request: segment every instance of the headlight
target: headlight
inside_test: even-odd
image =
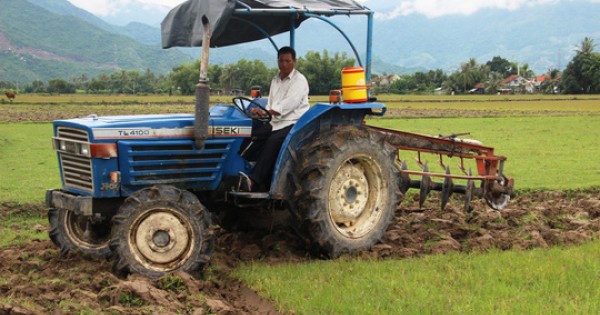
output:
[[[89,157],[90,155],[90,147],[89,143],[80,143],[80,154]]]
[[[116,143],[99,143],[77,142],[68,140],[64,140],[59,138],[53,138],[53,149],[60,152],[72,154],[82,156],[96,158],[101,158],[105,159],[117,157],[118,156]]]
[[[53,138],[53,148],[58,151],[71,154],[84,156],[89,157],[91,156],[91,151],[89,143],[71,141],[69,140],[65,140],[58,138]]]

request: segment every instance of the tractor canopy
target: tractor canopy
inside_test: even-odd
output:
[[[206,0],[188,0],[171,10],[161,23],[162,33],[162,48],[179,47],[198,47],[203,45],[204,25],[210,25],[210,47],[221,47],[264,39],[269,39],[272,45],[278,49],[271,37],[280,33],[290,32],[290,46],[294,47],[295,29],[299,27],[302,22],[310,18],[315,18],[323,20],[333,26],[343,35],[350,45],[360,65],[367,68],[367,77],[369,73],[371,54],[373,11],[353,0]],[[366,66],[362,64],[360,57],[353,44],[343,31],[327,18],[336,15],[358,15],[368,15]]]
[[[189,47],[202,46],[202,18],[206,17],[211,25],[212,32],[210,47],[220,47],[258,40],[289,31],[297,27],[310,16],[303,14],[313,12],[326,15],[345,14],[352,11],[363,11],[368,9],[353,0],[327,0],[321,1],[307,0],[189,0],[171,10],[162,23],[162,42],[163,48],[176,47]]]

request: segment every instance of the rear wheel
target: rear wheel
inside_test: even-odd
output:
[[[107,219],[94,219],[93,217],[77,215],[72,211],[54,208],[49,210],[48,217],[49,215],[50,230],[49,234],[50,238],[60,249],[61,255],[66,255],[70,253],[80,253],[100,258],[110,257],[111,251],[109,247],[110,233],[110,221]]]
[[[157,278],[169,273],[179,270],[192,273],[202,270],[209,261],[213,246],[211,223],[210,217],[206,209],[192,193],[169,186],[157,186],[137,191],[126,200],[113,219],[113,225],[111,247],[116,257],[115,270],[120,274],[137,273],[152,278]]]
[[[397,169],[393,164],[394,154],[392,148],[386,145],[384,139],[379,134],[364,127],[351,126],[335,127],[329,133],[320,135],[304,148],[300,149],[301,160],[294,182],[301,183],[295,194],[296,198],[292,205],[293,216],[298,221],[297,226],[312,242],[321,254],[331,257],[364,249],[368,249],[382,238],[393,217],[397,205],[402,197],[397,184],[398,180]]]

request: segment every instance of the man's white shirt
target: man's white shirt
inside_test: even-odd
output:
[[[307,80],[303,74],[294,69],[289,76],[281,80],[279,73],[272,79],[270,87],[267,109],[273,110],[281,114],[277,116],[273,115],[271,122],[273,131],[282,129],[294,124],[310,107],[308,99],[309,87]]]

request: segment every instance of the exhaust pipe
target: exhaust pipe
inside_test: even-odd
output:
[[[195,115],[194,130],[195,146],[198,151],[203,148],[207,138],[208,134],[209,100],[210,89],[207,81],[205,82],[200,81],[196,86],[196,94]]]
[[[199,81],[196,87],[196,91],[194,132],[195,144],[196,149],[199,150],[203,148],[208,136],[209,105],[210,101],[210,91],[208,75],[210,41],[211,31],[209,22],[207,16],[202,16],[203,29],[202,52],[202,57],[200,65],[200,70]]]

